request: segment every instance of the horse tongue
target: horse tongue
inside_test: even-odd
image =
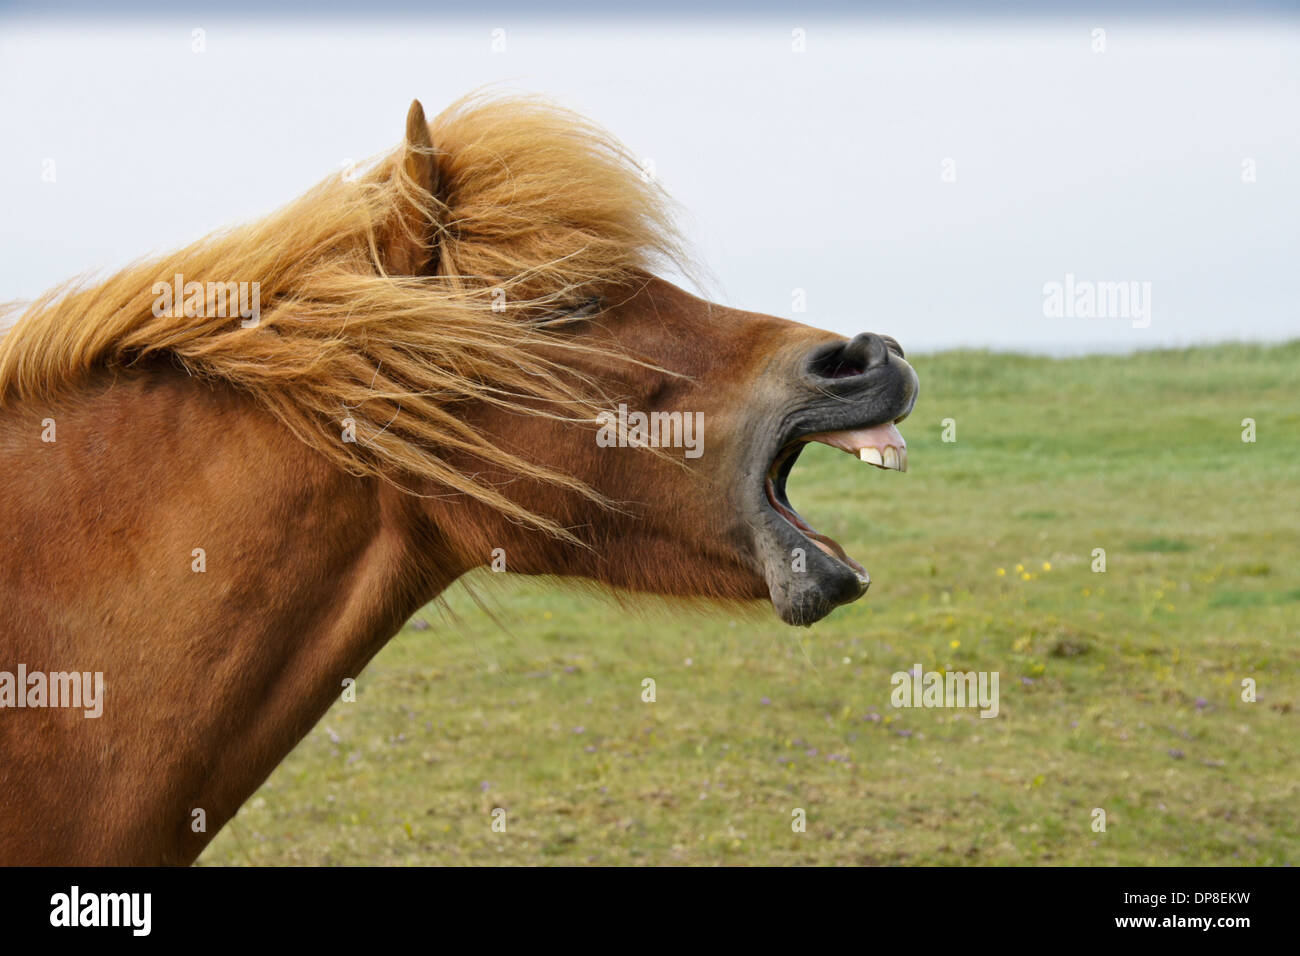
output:
[[[879,467],[905,471],[907,466],[906,442],[892,422],[867,428],[819,433],[807,436],[805,440],[821,442],[841,449]]]
[[[824,535],[811,530],[803,532],[818,548],[829,555],[838,559],[862,574],[866,574],[865,568],[847,554],[839,543]]]

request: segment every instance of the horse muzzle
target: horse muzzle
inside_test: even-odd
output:
[[[863,597],[871,583],[867,570],[831,538],[818,532],[793,509],[786,494],[786,480],[804,446],[816,440],[851,454],[861,462],[886,470],[907,471],[907,446],[896,426],[913,410],[919,389],[918,379],[895,339],[866,332],[850,340],[823,344],[796,358],[797,369],[780,383],[764,383],[753,433],[762,436],[746,460],[742,509],[753,534],[753,553],[779,617],[791,625],[811,625],[837,607]]]

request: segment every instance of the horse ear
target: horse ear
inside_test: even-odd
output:
[[[436,194],[437,190],[434,150],[429,128],[422,105],[418,99],[413,100],[408,111],[406,123],[406,138],[404,148],[404,168],[407,175],[424,188]]]
[[[433,223],[428,222],[427,203],[414,203],[409,200],[400,201],[397,217],[384,243],[384,266],[390,274],[418,275],[424,272],[434,257],[432,230]],[[394,176],[405,176],[413,186],[436,197],[439,189],[437,166],[428,123],[421,102],[413,100],[407,114],[405,142],[399,168],[394,170]]]

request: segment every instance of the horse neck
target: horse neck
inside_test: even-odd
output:
[[[44,816],[54,834],[69,817],[89,821],[57,846],[77,862],[188,862],[311,728],[405,620],[457,576],[436,533],[419,522],[419,501],[379,481],[348,476],[287,433],[275,420],[235,392],[164,372],[94,389],[49,409],[4,410],[5,428],[32,440],[0,447],[1,471],[11,476],[0,499],[0,527],[41,529],[41,547],[0,550],[0,602],[17,612],[8,642],[30,669],[103,671],[105,690],[101,718],[49,721],[50,710],[31,718],[48,759],[28,783],[26,833],[38,832]],[[55,419],[58,438],[41,447],[42,419]],[[0,861],[14,848],[0,824]],[[194,810],[204,811],[206,831],[194,832]],[[39,590],[19,586],[24,579],[42,581]]]

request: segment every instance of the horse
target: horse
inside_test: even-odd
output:
[[[868,332],[849,338],[781,318],[717,305],[662,279],[666,269],[689,269],[673,203],[612,136],[575,113],[532,97],[470,95],[428,122],[418,100],[410,107],[402,144],[351,174],[332,176],[277,212],[101,278],[75,280],[5,311],[12,325],[0,340],[0,856],[3,864],[188,865],[412,614],[469,571],[499,561],[508,572],[583,580],[616,594],[768,603],[786,624],[807,626],[867,592],[869,573],[789,505],[785,480],[807,442],[825,442],[881,469],[906,470],[906,445],[896,426],[915,404],[919,382],[896,339]]]

